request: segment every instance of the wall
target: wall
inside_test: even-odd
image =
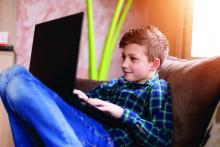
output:
[[[82,11],[86,11],[85,1],[79,0],[46,0],[48,1],[42,0],[37,1],[35,0],[18,0],[17,31],[17,43],[16,47],[17,59],[17,63],[25,66],[28,68],[29,64],[34,30],[34,25],[38,23],[56,18],[75,13]],[[95,33],[97,52],[97,62],[99,62],[102,51],[103,45],[108,28],[110,22],[117,2],[117,0],[93,0],[93,7],[94,19]],[[85,15],[84,20],[81,42],[80,54],[77,77],[84,78],[88,78],[88,59],[87,34],[87,21]],[[135,1],[129,13],[125,23],[122,29],[122,33],[126,31],[132,27],[142,24],[142,20],[140,16],[140,12],[137,11],[136,5]],[[116,50],[113,56],[111,67],[115,67],[110,69],[109,78],[110,79],[117,77],[121,74],[119,61],[121,57],[120,53],[120,49],[116,45]]]

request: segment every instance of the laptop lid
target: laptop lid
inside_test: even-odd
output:
[[[80,41],[82,24],[83,18],[83,12],[81,12],[76,14],[37,24],[35,28],[33,43],[29,71],[35,76],[43,83],[62,97],[62,98],[67,99],[71,97],[74,86],[75,79],[77,68],[78,57]]]

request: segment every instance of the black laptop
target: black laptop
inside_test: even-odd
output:
[[[80,40],[82,24],[83,16],[83,12],[76,14],[37,24],[35,28],[33,43],[31,57],[30,65],[29,69],[31,73],[43,82],[46,86],[50,88],[60,95],[62,98],[67,99],[71,97],[74,85],[77,67],[78,56]]]
[[[83,16],[83,12],[76,14],[37,24],[35,28],[31,57],[30,65],[29,69],[32,74],[48,87],[54,91],[62,98],[67,102],[76,107],[87,113],[99,121],[107,123],[110,125],[116,125],[115,120],[111,117],[91,106],[83,105],[80,100],[72,93],[75,85],[78,57],[82,26]],[[112,120],[114,120],[112,124]]]

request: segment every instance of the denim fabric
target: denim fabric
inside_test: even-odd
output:
[[[16,65],[3,72],[0,76],[0,95],[9,117],[11,127],[15,144],[15,146],[21,147],[32,146],[42,146],[65,147],[79,147],[83,146],[88,147],[94,146],[95,147],[110,146],[114,146],[111,138],[107,131],[103,127],[103,126],[88,116],[77,109],[71,106],[65,102],[54,92],[45,86],[28,72],[27,70],[19,66]]]

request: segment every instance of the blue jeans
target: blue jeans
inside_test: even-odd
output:
[[[48,88],[44,85],[38,80],[34,77],[25,69],[19,66],[15,65],[7,70],[3,72],[0,76],[0,93],[1,99],[8,114],[13,136],[14,141],[16,146],[20,147],[33,146],[42,146],[65,147],[79,147],[83,146],[87,147],[94,146],[92,147],[114,146],[111,138],[107,131],[103,127],[102,125],[87,115],[63,101],[57,94]]]

